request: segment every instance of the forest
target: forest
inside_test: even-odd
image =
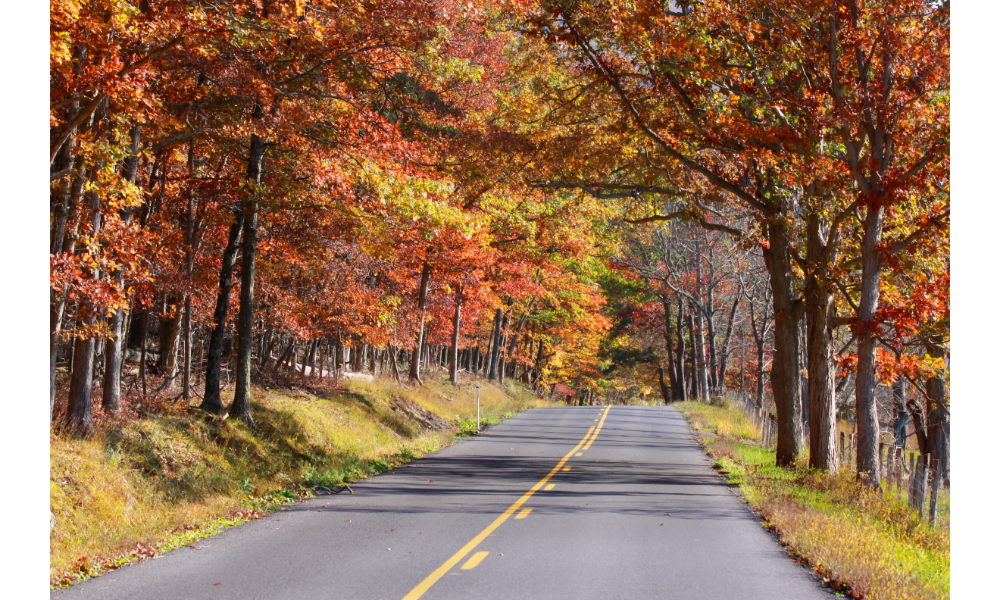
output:
[[[551,0],[52,0],[50,36],[50,295],[49,414],[55,436],[87,437],[104,423],[172,401],[253,423],[253,390],[294,374],[335,385],[349,374],[367,374],[418,387],[428,369],[445,367],[452,382],[472,376],[520,381],[538,394],[580,403],[658,403],[737,396],[776,419],[776,463],[783,467],[807,453],[810,466],[830,472],[839,468],[838,419],[855,427],[854,466],[863,485],[880,486],[883,437],[910,438],[949,469],[950,3],[936,0],[811,0],[585,1]]]

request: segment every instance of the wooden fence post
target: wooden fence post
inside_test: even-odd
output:
[[[905,466],[903,463],[903,448],[896,448],[896,495],[902,498],[903,494],[903,471]]]
[[[917,493],[917,504],[918,514],[922,519],[924,509],[928,479],[928,473],[930,465],[931,454],[923,455],[922,465],[918,468]]]
[[[888,481],[888,465],[886,459],[885,444],[881,442],[879,444],[879,466],[878,466],[880,477],[879,476],[880,481]]]
[[[856,468],[856,456],[857,452],[856,445],[856,433],[851,433],[849,440],[850,445],[849,450],[849,460],[853,462]]]
[[[931,491],[930,504],[928,511],[928,517],[931,527],[936,527],[936,520],[938,496],[942,477],[940,459],[933,459],[933,475]]]
[[[894,459],[894,444],[886,447],[886,465],[885,488],[886,492],[891,493],[894,477],[894,470],[895,466]]]

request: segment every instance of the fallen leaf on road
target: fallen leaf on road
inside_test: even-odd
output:
[[[218,583],[214,583],[213,585],[221,585],[221,582],[216,582]]]

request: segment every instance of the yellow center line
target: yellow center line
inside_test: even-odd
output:
[[[521,510],[521,512],[517,514],[514,518],[517,519],[522,519],[529,515],[532,510],[532,508],[528,507],[530,508],[525,508]]]
[[[473,555],[461,568],[463,570],[469,570],[474,568],[490,553],[487,551],[481,551]]]
[[[587,443],[583,448],[583,450],[587,450],[597,437],[600,432],[606,418],[610,410],[610,406],[608,406],[601,418],[596,429],[590,439]]]
[[[570,452],[566,454],[550,472],[523,495],[482,531],[409,592],[402,600],[417,600],[442,577],[480,543],[501,525],[556,473],[562,468],[569,459],[587,440],[596,429],[592,425],[587,433]]]

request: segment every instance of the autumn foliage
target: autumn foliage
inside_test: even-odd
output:
[[[860,474],[875,470],[878,427],[918,412],[937,454],[946,451],[949,297],[949,4],[909,0],[881,3],[845,1],[567,2],[338,1],[54,0],[51,5],[51,323],[50,398],[54,420],[74,431],[89,432],[93,393],[108,413],[155,395],[203,397],[205,410],[219,410],[220,372],[237,377],[235,415],[249,418],[246,383],[290,376],[336,379],[345,369],[419,381],[428,364],[500,380],[514,376],[539,391],[558,383],[578,392],[575,399],[706,398],[738,390],[777,414],[779,463],[789,464],[808,447],[815,467],[834,470],[832,419],[848,414],[858,422]],[[918,393],[901,400],[904,380]],[[893,386],[892,397],[876,389],[879,382]]]

